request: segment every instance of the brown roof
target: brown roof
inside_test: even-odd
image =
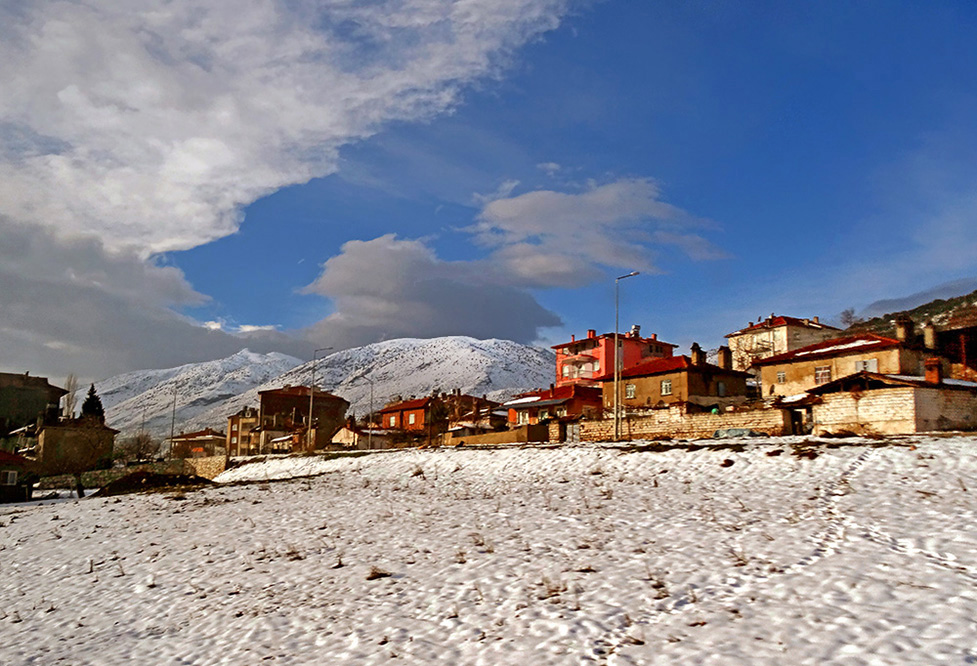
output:
[[[720,373],[745,376],[749,373],[724,369],[719,366],[707,363],[699,366],[694,365],[688,356],[682,355],[658,359],[653,359],[624,370],[620,374],[620,378],[640,377],[686,370],[703,371],[715,374]],[[613,380],[613,372],[593,378],[597,381],[608,381]]]
[[[225,434],[207,427],[206,429],[189,433],[181,433],[173,438],[175,440],[188,440],[197,439],[205,437],[215,437],[226,438]]]
[[[272,394],[295,396],[309,396],[309,387],[303,386],[286,386],[278,389],[269,389],[258,391],[259,395]],[[317,388],[314,395],[318,398],[329,397],[344,400],[343,398]]]
[[[403,401],[387,406],[380,410],[380,413],[416,409],[424,408],[431,402],[432,398],[427,397],[425,398]]]
[[[747,327],[726,335],[727,338],[745,333],[751,331],[774,328],[782,326],[792,326],[819,329],[836,330],[842,330],[835,327],[808,319],[800,319],[788,316],[774,316],[758,322]]]
[[[765,358],[755,360],[752,364],[756,366],[803,360],[809,360],[858,353],[862,353],[898,347],[902,344],[898,340],[871,333],[864,333],[856,335],[831,339]]]
[[[554,345],[550,348],[554,349],[558,349],[569,346],[579,344],[588,340],[596,340],[602,338],[613,338],[615,334],[612,332],[598,335],[592,338],[586,337],[568,342]],[[633,337],[624,332],[618,334],[622,340],[627,339],[638,340],[644,343],[654,343],[675,348],[679,346],[675,344],[668,343],[656,338],[651,338]]]

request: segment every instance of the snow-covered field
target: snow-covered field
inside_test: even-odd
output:
[[[338,460],[299,458],[248,465],[225,473],[222,480],[263,479],[246,485],[224,485],[199,491],[0,507],[0,664],[409,664],[566,664],[599,663],[808,664],[977,663],[977,540],[974,496],[977,492],[977,438],[903,438],[884,444],[861,440],[821,441],[816,458],[795,455],[796,438],[747,441],[745,451],[723,449],[647,451],[585,445],[557,448],[388,452]],[[272,482],[263,481],[310,473],[320,476]]]

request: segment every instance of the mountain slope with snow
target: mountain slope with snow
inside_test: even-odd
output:
[[[169,434],[175,397],[177,429],[213,406],[278,376],[301,363],[301,359],[278,353],[258,354],[245,349],[227,358],[205,362],[188,364],[174,368],[130,372],[97,382],[96,388],[105,409],[107,422],[124,434],[137,431],[145,424],[145,429],[158,436]],[[79,392],[77,404],[81,405],[87,387]]]
[[[370,380],[374,388],[374,408],[378,409],[386,402],[399,396],[405,398],[459,389],[464,393],[498,399],[523,391],[547,385],[553,381],[555,369],[555,354],[549,350],[500,339],[480,340],[462,335],[428,339],[405,338],[386,341],[341,351],[316,360],[315,385],[340,396],[351,402],[350,413],[362,415],[370,411]],[[226,423],[226,417],[246,406],[258,406],[258,391],[287,385],[308,385],[312,378],[312,361],[291,369],[266,383],[214,406],[187,423],[188,428],[216,427]]]
[[[500,399],[524,390],[545,386],[554,380],[555,357],[552,351],[499,339],[482,340],[459,336],[428,339],[397,339],[341,351],[316,361],[315,385],[350,400],[351,412],[361,415],[370,411],[370,379],[374,387],[374,407],[378,409],[395,396],[408,397],[458,389],[466,393]],[[177,432],[211,427],[223,430],[228,416],[247,406],[258,406],[258,391],[288,385],[309,385],[313,364],[280,353],[258,354],[244,350],[228,358],[167,369],[130,372],[95,383],[110,425],[126,434],[140,430],[145,420],[145,429],[159,438],[169,434],[175,396]],[[80,406],[88,387],[84,386],[77,399]]]

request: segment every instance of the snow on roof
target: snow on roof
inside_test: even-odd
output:
[[[856,335],[827,340],[791,351],[785,352],[768,357],[754,360],[753,365],[757,366],[768,365],[800,359],[808,359],[841,354],[852,351],[861,353],[868,350],[883,349],[901,346],[901,341],[871,333],[864,333]]]
[[[852,342],[816,349],[800,350],[796,352],[795,356],[802,356],[817,353],[821,353],[825,354],[852,348],[879,344],[878,340],[857,340]]]
[[[503,406],[509,406],[534,402],[541,400],[541,396],[537,395],[535,396],[530,396],[519,398],[514,399],[507,402],[503,403]]]
[[[798,402],[808,397],[809,394],[806,392],[795,394],[781,397],[780,400],[781,403],[789,403]]]

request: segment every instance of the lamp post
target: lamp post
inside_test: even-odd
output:
[[[312,422],[314,402],[315,380],[315,372],[318,353],[322,351],[330,351],[332,347],[314,349],[313,360],[311,370],[310,395],[309,412],[307,426],[307,448],[310,452],[314,450],[314,446],[312,442]]]
[[[367,424],[368,428],[367,432],[368,434],[368,449],[372,451],[372,419],[374,411],[374,381],[367,376],[363,375],[355,379],[354,382],[361,379],[367,381],[370,386],[370,411]]]
[[[633,271],[625,275],[615,278],[615,318],[614,341],[614,436],[615,441],[620,441],[620,420],[619,397],[620,364],[619,337],[619,284],[621,280],[638,275],[640,271]]]

